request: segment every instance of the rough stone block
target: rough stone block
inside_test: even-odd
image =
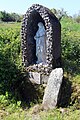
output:
[[[44,109],[52,109],[56,107],[58,99],[60,88],[62,83],[63,75],[63,69],[61,68],[57,68],[53,70],[52,71],[50,74],[48,81],[47,86],[45,90],[45,93],[43,99],[43,103],[42,104]]]
[[[36,72],[29,72],[29,80],[33,83],[37,84],[41,84],[41,77],[40,73]]]
[[[49,76],[45,75],[42,75],[41,78],[42,78],[41,83],[43,84],[47,84]]]

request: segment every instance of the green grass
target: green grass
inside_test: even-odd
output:
[[[66,17],[64,19],[64,16],[61,20],[61,22],[62,28],[66,28],[67,30],[72,31],[79,32],[80,34],[80,24],[73,20],[72,18]]]
[[[72,81],[80,85],[80,74],[76,75],[75,77],[73,77]]]
[[[21,23],[13,22],[9,23],[11,22],[6,23],[8,22],[3,23],[5,22],[1,22],[0,25],[0,29],[3,28],[1,29],[10,28],[21,28]]]
[[[3,110],[1,111],[0,112],[1,113],[0,120],[80,120],[80,110],[74,110],[74,108],[61,108],[52,110],[44,111],[41,110],[36,113],[33,113],[33,111],[34,107],[30,109],[23,110],[20,108],[12,112],[8,112],[8,110],[4,111]]]

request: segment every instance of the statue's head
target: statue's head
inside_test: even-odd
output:
[[[38,24],[39,28],[42,28],[44,26],[42,22],[39,22]]]

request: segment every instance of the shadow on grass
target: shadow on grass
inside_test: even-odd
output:
[[[64,77],[63,76],[63,81],[61,87],[60,94],[58,102],[58,106],[61,107],[66,107],[70,105],[71,105],[72,99],[71,101],[71,96],[73,92],[72,85],[71,79],[70,81],[69,78],[66,78],[70,76],[72,76],[73,77],[79,74],[80,74],[80,69],[79,60],[78,62],[70,60],[66,60],[68,59],[64,60],[63,61],[63,67],[65,72],[67,72],[67,76],[67,77]]]
[[[18,69],[14,63],[8,58],[5,56],[1,54],[0,55],[0,95],[6,95],[6,91],[8,94],[7,99],[12,102],[17,103],[17,101],[21,101],[21,105],[23,108],[27,106],[30,107],[30,104],[31,102],[34,103],[38,102],[42,97],[42,92],[40,92],[38,88],[39,88],[39,86],[33,85],[28,79],[28,73],[25,71],[22,72],[22,71]]]
[[[65,71],[73,76],[80,74],[80,61],[79,60],[77,61],[73,60],[69,60],[65,59],[64,61],[63,59],[63,65],[64,71]]]
[[[72,83],[68,78],[64,77],[63,76],[63,81],[61,86],[59,99],[58,102],[58,107],[66,107],[70,105],[71,100],[72,88],[71,89]]]

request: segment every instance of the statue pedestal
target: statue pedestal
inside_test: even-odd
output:
[[[40,73],[36,72],[29,72],[29,80],[33,83],[37,84],[41,84],[41,77]]]
[[[36,72],[29,72],[29,79],[32,83],[37,84],[47,84],[49,76],[45,75],[41,75],[40,73]]]

